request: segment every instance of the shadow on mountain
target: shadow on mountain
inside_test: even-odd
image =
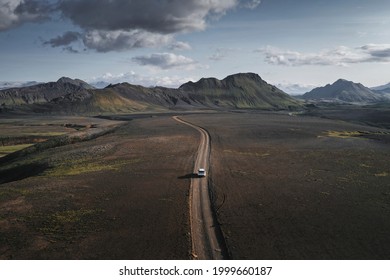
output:
[[[45,163],[33,163],[31,164],[30,164],[19,166],[4,170],[0,170],[0,185],[6,183],[17,181],[30,177],[38,175],[42,173],[46,170],[48,169],[48,165]]]

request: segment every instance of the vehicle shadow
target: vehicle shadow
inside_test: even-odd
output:
[[[187,174],[183,176],[179,176],[178,179],[188,179],[197,178],[199,177],[198,174],[194,173],[189,173],[191,174]]]

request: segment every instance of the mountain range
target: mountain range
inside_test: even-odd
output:
[[[231,75],[222,80],[211,78],[203,78],[196,82],[189,82],[176,89],[160,87],[149,88],[125,83],[110,85],[103,89],[97,89],[82,80],[63,77],[56,82],[45,83],[26,87],[0,90],[0,110],[28,113],[84,114],[111,113],[126,113],[157,110],[162,111],[173,109],[197,109],[201,108],[224,109],[267,109],[274,110],[295,109],[301,107],[302,103],[270,84],[261,79],[256,73],[241,73]]]
[[[222,80],[214,78],[203,78],[196,82],[187,82],[176,89],[161,87],[146,87],[124,83],[110,85],[100,90],[81,80],[62,77],[58,81],[4,89],[0,90],[0,112],[56,114],[84,114],[88,115],[110,113],[127,113],[147,111],[157,111],[199,109],[220,109],[225,110],[240,109],[292,110],[301,109],[304,104],[301,99],[311,102],[371,103],[390,102],[390,84],[370,89],[361,84],[341,79],[332,84],[316,88],[297,99],[290,96],[281,90],[263,80],[259,75],[252,73],[238,73],[227,77]]]

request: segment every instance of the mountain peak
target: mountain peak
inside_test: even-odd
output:
[[[352,83],[354,82],[344,79],[339,79],[333,84],[339,84],[344,83],[342,84],[348,83]]]
[[[58,82],[56,83],[72,83],[76,80],[74,80],[68,77],[62,77],[56,81]]]
[[[61,84],[71,84],[80,87],[84,89],[93,89],[95,88],[82,80],[78,79],[72,79],[68,77],[62,77],[56,81],[58,82],[56,83]]]
[[[244,78],[258,80],[256,79],[261,79],[259,75],[255,73],[249,72],[245,73],[240,73],[234,74],[227,76],[224,80],[235,78]]]

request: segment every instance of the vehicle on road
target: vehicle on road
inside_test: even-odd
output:
[[[206,172],[204,168],[200,168],[198,171],[198,177],[205,177],[206,176]]]

